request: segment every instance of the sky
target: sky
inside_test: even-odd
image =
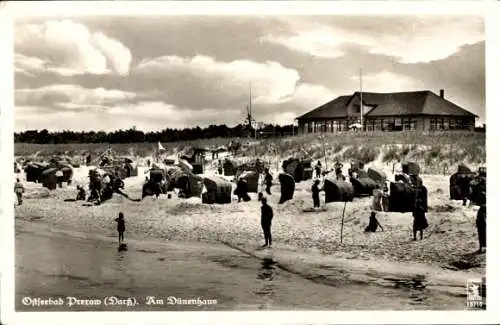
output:
[[[235,125],[244,121],[252,86],[252,112],[257,122],[289,124],[297,117],[339,96],[359,91],[361,69],[363,92],[386,92],[430,90],[438,94],[443,88],[447,99],[480,116],[480,123],[485,119],[485,47],[484,24],[481,17],[463,16],[333,16],[173,16],[153,17],[113,16],[39,18],[15,21],[15,131],[35,129],[89,131],[127,129],[133,127],[146,131],[220,124]]]

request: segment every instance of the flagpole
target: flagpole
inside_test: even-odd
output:
[[[362,81],[362,69],[360,69],[360,114],[361,126],[361,130],[364,131],[363,116],[363,98]]]

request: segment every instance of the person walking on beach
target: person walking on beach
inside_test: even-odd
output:
[[[217,170],[219,175],[223,175],[223,165],[221,161],[222,160],[218,160]]]
[[[24,192],[25,192],[24,187],[20,181],[19,177],[18,179],[17,177],[16,182],[14,187],[14,191],[16,194],[19,207],[21,204],[22,206],[23,201],[22,196]]]
[[[315,167],[316,174],[316,178],[320,178],[321,176],[321,172],[322,168],[321,163],[318,159],[318,161]]]
[[[264,181],[266,186],[265,190],[268,195],[271,195],[271,189],[273,178],[271,174],[270,173],[268,168],[266,168],[265,173]]]
[[[337,175],[342,174],[342,170],[343,166],[342,163],[339,162],[339,160],[337,160],[334,167],[335,169],[335,174]]]
[[[374,211],[381,211],[382,209],[381,203],[382,197],[382,192],[380,189],[379,185],[377,185],[375,189],[373,191],[373,196],[371,208]]]
[[[380,224],[376,218],[376,212],[372,211],[369,219],[369,223],[367,227],[365,228],[364,232],[376,232],[377,228],[380,227],[382,231],[384,231],[382,226]]]
[[[124,240],[125,224],[124,216],[122,212],[120,212],[118,218],[115,219],[115,222],[117,222],[117,229],[119,236],[119,244],[122,244]]]
[[[486,248],[486,204],[482,204],[479,209],[477,214],[476,221],[476,225],[478,233],[479,245],[478,253],[482,253],[483,252],[483,248]]]
[[[262,197],[261,202],[262,203],[261,210],[261,226],[263,230],[265,240],[265,244],[261,247],[266,247],[271,248],[272,246],[272,242],[271,227],[273,215],[273,211],[272,207],[267,204],[267,199],[266,197]]]
[[[313,205],[314,208],[319,208],[320,206],[320,198],[319,194],[321,190],[319,187],[320,181],[321,180],[317,179],[314,182],[314,183],[311,188],[312,193]]]
[[[428,222],[425,213],[425,208],[422,201],[419,199],[417,199],[413,213],[414,220],[413,223],[413,240],[416,241],[417,233],[418,232],[420,232],[420,240],[424,239],[423,238],[423,230],[425,230],[428,226]]]

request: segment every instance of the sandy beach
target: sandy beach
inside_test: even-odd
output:
[[[87,260],[99,255],[94,264],[111,263],[115,269],[120,264],[116,250],[116,226],[114,219],[120,211],[124,212],[126,221],[126,240],[134,248],[122,255],[134,261],[135,277],[140,278],[152,262],[158,263],[156,271],[143,278],[160,278],[139,284],[133,280],[138,291],[135,295],[147,296],[150,289],[163,281],[164,261],[172,257],[161,257],[159,252],[166,247],[176,247],[177,252],[196,251],[183,265],[179,254],[179,273],[182,268],[195,269],[206,262],[196,254],[206,254],[205,250],[214,250],[226,270],[237,270],[237,277],[250,277],[254,281],[262,263],[270,258],[277,263],[278,269],[294,278],[286,286],[300,278],[297,291],[309,290],[313,293],[324,290],[331,295],[332,287],[359,292],[361,287],[374,289],[373,295],[379,297],[387,290],[396,290],[388,302],[372,297],[359,302],[323,301],[310,300],[299,302],[298,293],[285,293],[284,301],[277,300],[271,307],[259,300],[254,303],[247,303],[250,309],[310,308],[363,309],[463,309],[465,305],[465,287],[468,279],[480,279],[485,273],[485,254],[479,255],[473,253],[477,248],[477,236],[475,226],[476,207],[462,207],[460,202],[447,200],[447,176],[423,175],[424,182],[429,192],[429,225],[422,241],[413,241],[411,231],[412,214],[380,212],[377,217],[384,228],[383,232],[366,234],[362,231],[368,222],[371,198],[363,198],[347,203],[342,243],[340,243],[340,225],[344,203],[330,203],[318,212],[303,212],[312,206],[309,182],[299,182],[293,200],[279,206],[279,184],[274,186],[269,201],[275,212],[273,223],[273,250],[258,250],[263,241],[259,221],[259,204],[253,194],[250,202],[213,205],[202,204],[200,198],[180,199],[174,195],[171,200],[162,195],[157,201],[151,198],[136,202],[117,195],[100,206],[88,206],[82,202],[66,202],[74,197],[76,184],[84,184],[88,168],[75,169],[75,184],[46,193],[39,184],[26,183],[27,197],[23,205],[15,207],[16,229],[25,231],[17,242],[16,255],[25,257],[37,251],[37,241],[49,241],[48,249],[59,261],[53,265],[75,266],[59,257],[61,248],[72,262],[80,255]],[[145,171],[142,167],[138,176],[126,180],[125,192],[132,198],[139,198]],[[69,276],[59,293],[82,286],[82,295],[88,294],[94,285],[84,285],[68,271]],[[420,291],[422,282],[426,293],[432,297],[432,301],[414,303],[408,292]],[[217,309],[247,308],[233,296],[226,304],[218,305]],[[32,289],[47,294],[30,281],[18,293],[18,298]],[[25,267],[22,262],[16,266],[23,268],[20,276],[24,277],[36,267],[31,260]],[[210,282],[204,272],[192,275],[200,286]],[[253,265],[251,275],[241,275],[240,268],[246,270],[246,263]],[[111,276],[116,281],[123,276],[117,268]],[[226,283],[224,277],[217,287],[230,288],[233,284]],[[101,284],[106,278],[96,274],[93,281]],[[83,246],[91,246],[92,253],[81,252]],[[312,283],[322,289],[305,289]],[[88,278],[89,274],[82,270],[82,278]],[[162,292],[171,291],[170,287],[157,291]],[[243,294],[242,301],[250,299]],[[183,286],[178,292],[186,292]]]

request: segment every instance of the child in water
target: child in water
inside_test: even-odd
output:
[[[118,218],[117,218],[114,220],[118,223],[117,225],[117,229],[119,236],[119,244],[122,244],[124,240],[125,223],[124,216],[122,212],[120,212]]]

